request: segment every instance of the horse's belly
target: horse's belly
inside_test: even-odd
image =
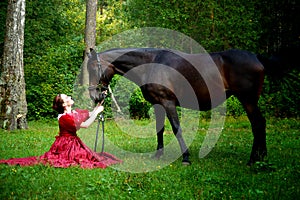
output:
[[[178,99],[178,106],[180,106],[191,109],[205,111],[210,110],[214,108],[223,103],[226,99],[226,95],[225,90],[223,85],[216,84],[216,82],[213,83],[208,86],[205,84],[201,83],[196,84],[192,85],[191,83],[191,88],[185,87],[181,88],[181,92],[177,92],[181,94]]]

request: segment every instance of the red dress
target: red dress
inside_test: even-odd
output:
[[[121,161],[112,155],[107,153],[97,153],[93,151],[87,146],[83,143],[81,139],[77,136],[76,131],[80,128],[80,124],[89,118],[89,114],[88,110],[82,110],[78,109],[74,112],[60,115],[59,118],[59,134],[56,138],[49,151],[40,156],[35,156],[23,158],[13,158],[6,160],[0,160],[0,163],[4,163],[12,165],[30,166],[32,165],[39,164],[50,165],[54,167],[60,167],[65,168],[71,166],[79,166],[83,168],[105,168],[110,165],[120,163]]]

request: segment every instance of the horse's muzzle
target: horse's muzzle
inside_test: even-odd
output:
[[[100,92],[96,90],[94,91],[90,91],[90,97],[96,104],[102,102],[105,98],[107,96],[106,91]]]
[[[95,103],[99,103],[103,101],[106,97],[106,93],[104,92],[100,93],[99,94],[99,98],[98,98],[96,102],[95,100]]]

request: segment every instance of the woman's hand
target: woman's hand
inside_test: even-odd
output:
[[[98,104],[95,108],[95,112],[98,113],[99,113],[103,112],[104,108],[103,106]]]

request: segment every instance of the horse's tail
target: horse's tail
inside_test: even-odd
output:
[[[268,75],[275,77],[279,77],[284,73],[282,73],[284,69],[280,63],[281,63],[280,60],[275,57],[271,57],[269,58],[263,55],[259,54],[258,53],[257,57],[260,62],[261,62],[264,67],[265,71],[265,74]]]
[[[270,57],[267,57],[261,54],[257,55],[258,60],[261,62],[265,69],[265,74],[269,75],[273,77],[280,78],[284,77],[290,70],[294,69],[299,68],[299,64],[298,63],[297,58],[299,51],[293,48],[294,49],[286,49],[282,50],[278,53]]]

